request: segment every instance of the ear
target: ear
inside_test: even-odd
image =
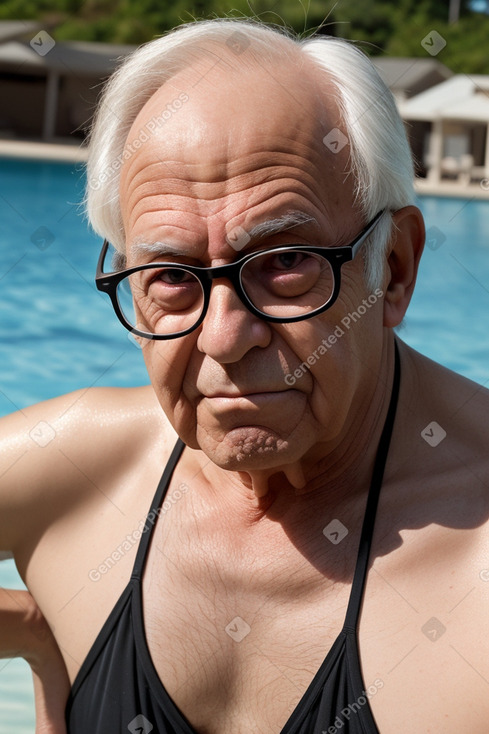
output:
[[[393,328],[401,323],[410,302],[415,285],[419,262],[423,251],[425,239],[425,230],[423,217],[419,209],[414,206],[407,206],[393,213],[393,232],[386,255],[387,259],[386,273],[384,283],[384,326]]]

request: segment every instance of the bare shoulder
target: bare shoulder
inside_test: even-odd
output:
[[[451,371],[402,344],[401,349],[401,385],[397,415],[376,525],[377,539],[377,574],[370,576],[377,582],[382,606],[366,605],[365,620],[386,630],[397,630],[385,667],[386,676],[411,649],[417,652],[406,661],[406,672],[412,664],[412,676],[423,689],[429,690],[434,670],[438,688],[458,694],[459,679],[470,680],[475,690],[466,694],[474,700],[479,683],[489,680],[489,638],[481,631],[486,629],[489,610],[489,429],[489,393],[484,387]],[[378,650],[372,647],[372,667],[378,663]],[[440,634],[445,634],[436,647],[431,642]]]
[[[444,367],[402,344],[401,385],[395,431],[395,446],[397,470],[403,481],[398,484],[406,490],[406,500],[418,515],[433,513],[432,520],[448,527],[459,528],[466,527],[479,528],[482,533],[489,532],[489,391],[482,386]]]
[[[34,405],[0,419],[0,534],[3,549],[13,549],[21,533],[25,537],[26,517],[32,522],[48,522],[55,519],[55,512],[67,511],[90,498],[90,487],[98,487],[109,496],[118,490],[118,479],[141,463],[143,456],[150,461],[152,453],[157,451],[162,458],[170,451],[177,437],[161,409],[151,386],[133,388],[92,388],[71,393]]]
[[[464,377],[428,358],[403,344],[402,348],[403,374],[406,383],[402,389],[402,403],[407,421],[415,420],[419,426],[421,438],[433,448],[445,441],[444,448],[451,447],[466,456],[478,457],[489,465],[489,390],[477,383]],[[428,428],[423,434],[423,427]]]
[[[399,547],[403,550],[403,561],[415,578],[420,556],[430,558],[437,569],[446,568],[447,578],[454,572],[462,585],[475,579],[480,584],[479,573],[489,566],[487,562],[487,549],[489,542],[489,391],[482,386],[451,371],[402,344],[402,368],[400,398],[394,433],[393,461],[387,475],[391,492],[387,502],[387,529],[396,524],[398,538],[404,541]],[[486,612],[489,607],[489,593],[487,593]],[[489,583],[483,590],[489,591]]]

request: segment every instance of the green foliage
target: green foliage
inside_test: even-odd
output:
[[[342,0],[335,10],[335,20],[339,21],[338,29],[343,37],[363,41],[362,46],[370,54],[385,54],[389,56],[431,58],[420,42],[434,29],[446,40],[446,46],[435,57],[456,73],[489,73],[489,57],[487,53],[487,40],[489,36],[489,16],[470,11],[468,0],[463,0],[460,4],[460,19],[454,23],[448,23],[449,3],[444,0],[398,0],[395,4],[373,0]]]
[[[368,53],[401,56],[427,57],[427,53],[421,45],[422,39],[434,28],[448,43],[436,57],[457,73],[489,73],[489,57],[487,53],[487,40],[489,36],[489,16],[470,11],[469,0],[460,0],[460,20],[452,25],[448,23],[449,0],[369,0],[329,0],[328,4],[320,0],[3,0],[0,4],[0,19],[28,19],[44,21],[56,40],[83,40],[130,44],[139,44],[158,36],[178,25],[196,18],[252,16],[265,22],[288,27],[303,35],[322,25],[320,32],[357,40]]]

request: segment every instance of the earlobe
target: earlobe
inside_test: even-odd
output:
[[[415,285],[418,267],[425,241],[425,230],[423,218],[419,209],[414,206],[407,206],[393,213],[393,233],[387,251],[386,275],[384,283],[384,326],[392,328],[400,324],[409,305]]]

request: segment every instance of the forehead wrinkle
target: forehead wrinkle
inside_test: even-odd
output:
[[[296,169],[276,166],[265,171],[256,170],[247,175],[224,180],[221,186],[214,183],[196,182],[183,179],[163,179],[134,183],[126,188],[123,199],[125,219],[128,221],[150,212],[169,210],[177,211],[190,205],[195,214],[199,215],[197,203],[205,204],[208,217],[218,212],[229,197],[239,196],[243,192],[247,193],[248,207],[285,193],[304,197],[314,206],[325,205],[324,194],[320,182],[310,173],[302,172],[303,176],[298,176]],[[332,200],[331,204],[334,208],[338,202]]]
[[[322,141],[324,130],[337,123],[337,110],[325,109],[324,100],[318,99],[315,88],[305,108],[290,118],[290,104],[285,110],[282,96],[275,122],[269,124],[262,133],[250,126],[254,119],[253,115],[245,115],[249,124],[244,132],[242,124],[234,125],[236,113],[225,128],[211,116],[207,119],[207,101],[202,103],[204,129],[213,133],[200,148],[188,144],[185,129],[193,120],[186,107],[179,114],[176,135],[154,136],[123,164],[121,174],[121,201],[125,223],[130,224],[126,231],[142,228],[151,212],[162,214],[154,216],[154,226],[165,225],[165,210],[181,208],[183,214],[190,213],[207,218],[216,216],[216,237],[221,240],[219,218],[225,208],[229,225],[233,220],[250,230],[242,216],[250,207],[283,193],[298,195],[327,216],[326,229],[341,222],[332,215],[343,198],[353,199],[348,185],[344,186],[344,173],[347,167],[347,151],[341,151],[338,155],[330,153]],[[240,207],[241,198],[228,198],[243,191],[247,193],[246,206]],[[266,237],[265,225],[257,219],[262,229],[252,233],[257,237]],[[257,109],[262,107],[261,99],[253,97]],[[328,182],[334,179],[336,184],[333,188]],[[229,141],[221,144],[222,135]],[[166,97],[157,96],[162,104]],[[282,125],[285,114],[288,125]],[[237,211],[235,200],[241,211]]]
[[[249,229],[248,234],[252,241],[254,241],[304,225],[313,225],[317,231],[322,231],[321,227],[317,219],[303,211],[298,210],[288,212],[281,216],[255,224]],[[173,246],[166,242],[159,240],[148,242],[148,238],[141,235],[136,237],[130,245],[129,248],[133,256],[138,256],[152,254],[157,254],[163,257],[170,255],[175,256],[186,254],[182,248],[178,246]]]
[[[187,148],[180,145],[182,155],[171,145],[168,151],[164,140],[154,140],[138,150],[122,167],[120,196],[131,207],[135,199],[144,198],[147,192],[151,195],[156,193],[188,196],[194,194],[205,200],[214,199],[257,185],[288,177],[300,178],[320,200],[322,192],[316,189],[322,189],[325,168],[333,176],[343,173],[345,161],[340,162],[343,151],[337,156],[328,155],[321,139],[299,140],[289,135],[274,135],[272,140],[266,137],[255,136],[255,142],[251,149],[236,151],[230,158],[230,151],[207,148],[203,152],[206,161],[189,159]],[[295,142],[295,150],[291,150],[291,142]]]
[[[130,191],[133,183],[137,184],[139,178],[155,168],[164,172],[154,176],[151,176],[148,180],[145,176],[145,181],[155,181],[164,178],[168,178],[168,174],[176,178],[178,175],[178,167],[173,169],[171,161],[167,160],[163,157],[165,151],[158,151],[154,145],[148,148],[148,143],[145,142],[141,148],[131,155],[128,159],[123,161],[120,178],[120,194],[126,190]],[[177,167],[180,164],[176,161],[174,161]]]
[[[264,154],[263,145],[273,140],[271,149],[267,144],[266,156],[270,156],[272,151],[286,154],[292,147],[291,142],[300,147],[308,140],[299,157],[310,161],[311,147],[310,142],[312,139],[324,154],[326,150],[321,143],[324,133],[338,123],[339,110],[336,98],[333,94],[326,105],[323,95],[318,94],[319,82],[316,68],[305,60],[301,54],[294,55],[294,62],[285,63],[280,68],[279,77],[285,84],[278,84],[278,80],[260,63],[253,62],[254,73],[249,69],[244,70],[242,57],[239,61],[227,50],[225,66],[229,60],[236,69],[243,80],[243,94],[234,80],[232,82],[218,65],[219,72],[216,79],[219,83],[219,90],[226,86],[226,93],[231,91],[231,102],[227,101],[227,107],[233,102],[234,98],[242,99],[244,93],[250,94],[250,83],[256,108],[262,108],[263,100],[258,95],[279,89],[278,101],[281,114],[272,115],[271,120],[277,119],[272,125],[270,119],[263,137],[256,129],[250,139],[256,141],[254,151],[247,151],[248,157],[247,163],[253,168],[258,168],[252,157],[258,145]],[[196,114],[201,121],[207,135],[209,125],[220,128],[219,141],[227,131],[229,137],[236,133],[238,144],[243,141],[241,125],[237,128],[232,125],[223,131],[216,122],[215,116],[209,115],[208,104],[209,94],[191,94],[191,106],[183,109],[174,121],[185,152],[189,149],[188,141],[184,133],[187,127],[193,130]],[[210,158],[199,171],[200,161],[187,164],[194,177],[201,180],[228,180],[234,176],[233,166],[235,162],[229,159],[229,147],[224,152],[224,161],[214,150],[211,162]],[[179,166],[177,161],[168,159],[167,135],[157,135],[152,137],[148,147],[146,143],[136,152],[136,158],[145,149],[144,158],[154,157],[152,161],[145,161],[146,164],[155,164],[154,158],[158,158],[158,162],[167,169],[162,171],[164,176],[173,172],[175,166]],[[154,105],[163,103],[169,95],[164,84],[148,102],[149,108],[143,107],[135,121],[135,126],[140,125],[153,110]],[[194,75],[196,70],[201,77],[201,69],[196,57],[195,62],[179,72],[173,82],[190,73]],[[291,105],[297,110],[291,116],[290,109],[292,98],[289,93],[291,85],[301,98]],[[330,163],[334,160],[333,168],[337,168],[337,163],[344,157],[341,151],[335,161],[330,155]],[[206,49],[205,57],[215,62],[211,49]],[[287,126],[285,134],[281,121],[286,114]],[[203,151],[200,140],[199,155],[197,161],[201,160]],[[209,178],[209,165],[212,162],[212,179]],[[205,155],[209,158],[209,149],[206,145]],[[128,142],[134,134],[133,129],[128,136]],[[300,69],[297,65],[297,59],[301,59]],[[128,162],[132,173],[132,160]],[[253,117],[250,112],[246,118]],[[203,65],[208,68],[208,61]],[[323,87],[325,80],[320,80]],[[284,102],[288,95],[289,101]],[[169,135],[171,141],[174,135]],[[173,146],[170,141],[170,151]],[[193,152],[192,145],[189,152]],[[298,167],[303,168],[300,162]],[[209,77],[205,76],[207,82]],[[297,161],[293,165],[297,166]]]
[[[275,141],[275,145],[266,150],[259,150],[244,152],[234,159],[213,157],[215,159],[204,163],[181,159],[162,161],[157,155],[152,156],[148,149],[148,155],[135,154],[133,162],[123,171],[121,192],[129,195],[143,186],[157,185],[162,189],[168,188],[170,193],[174,193],[174,188],[180,186],[199,185],[205,187],[222,184],[228,189],[231,184],[231,194],[234,189],[239,190],[242,185],[242,179],[246,178],[246,186],[250,181],[250,176],[256,183],[282,177],[287,171],[297,171],[316,180],[317,174],[317,162],[313,160],[315,150],[303,145],[301,153],[291,152],[286,143],[282,146]],[[139,162],[138,170],[133,173],[131,168]]]
[[[320,191],[316,190],[317,183],[312,177],[306,181],[297,179],[293,171],[286,172],[282,169],[268,176],[263,181],[257,172],[258,181],[242,178],[239,187],[236,179],[233,186],[223,191],[214,189],[212,184],[195,184],[191,182],[151,182],[141,183],[126,194],[124,211],[126,224],[132,224],[141,217],[160,212],[171,211],[177,214],[181,211],[198,217],[203,215],[207,217],[218,214],[230,196],[238,195],[243,191],[247,192],[247,208],[275,198],[286,193],[304,198],[314,206],[320,206],[324,202]],[[292,209],[296,219],[277,223],[277,225],[285,229],[305,223],[303,216],[312,218],[310,214],[305,215],[303,210]],[[253,236],[259,237],[267,235],[267,225],[263,221],[256,224],[261,228]],[[205,214],[202,208],[205,202]]]

